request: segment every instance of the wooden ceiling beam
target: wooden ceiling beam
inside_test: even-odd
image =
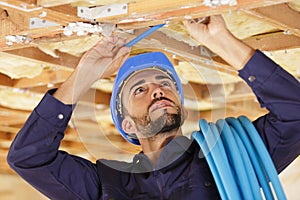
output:
[[[230,68],[226,62],[217,56],[211,57],[208,55],[201,53],[203,49],[208,50],[204,47],[192,47],[185,43],[174,39],[169,37],[161,32],[155,32],[147,38],[142,41],[135,46],[138,48],[149,49],[149,41],[153,44],[152,50],[156,48],[171,54],[177,55],[177,59],[186,60],[200,64],[209,68],[228,73],[236,75],[237,74],[234,70],[230,70]],[[67,67],[72,68],[76,67],[80,59],[80,57],[73,56],[69,54],[58,51],[56,53],[58,57],[55,58],[43,52],[35,47],[28,47],[26,48],[7,50],[4,52],[20,56],[27,58],[33,59],[39,62],[45,62],[53,64]],[[133,34],[122,33],[122,36],[128,38],[133,38],[142,33],[146,29],[139,29]]]
[[[212,7],[203,6],[203,4],[199,4],[201,5],[189,8],[181,8],[178,10],[170,11],[160,14],[156,14],[148,16],[149,18],[164,19],[178,17],[181,19],[185,17],[185,16],[198,17],[210,16],[213,15],[226,13],[231,12],[231,11],[245,8],[246,9],[250,9],[264,6],[268,6],[275,5],[281,3],[288,2],[285,0],[274,1],[254,0],[239,0],[236,5],[228,6],[230,5],[222,5],[217,7],[211,8]]]
[[[20,0],[23,2],[28,4],[32,4],[37,5],[37,0]]]
[[[15,135],[20,129],[15,127],[9,126],[5,126],[1,125],[0,128],[0,134],[6,133],[10,133]],[[15,136],[11,136],[8,138],[12,138]]]
[[[3,36],[16,34],[29,28],[29,16],[19,12],[15,10],[5,10],[0,8],[0,20],[1,28],[0,37],[4,37]]]
[[[19,110],[12,109],[1,106],[0,107],[0,126],[5,128],[1,129],[3,131],[4,131],[6,126],[12,126],[16,128],[20,128],[19,127],[15,127],[21,124],[24,124],[25,120],[27,119],[30,114],[30,112],[29,111]]]
[[[1,73],[0,74],[0,85],[2,86],[13,87],[14,83],[13,84],[13,79],[12,79],[6,75]]]
[[[37,86],[52,84],[60,83],[63,82],[70,76],[71,72],[65,70],[59,69],[56,71],[52,69],[48,70],[46,69],[42,71],[42,72],[39,76],[32,78],[26,78],[18,79],[14,79],[13,83],[13,87],[20,88],[29,88]]]
[[[50,7],[62,5],[68,4],[77,5],[87,6],[100,5],[118,4],[121,3],[129,3],[137,1],[135,0],[92,0],[94,1],[86,0],[63,0],[65,1],[57,0],[37,0],[37,5],[45,7]]]
[[[54,8],[56,9],[49,9],[37,6],[35,4],[29,3],[32,1],[8,0],[4,1],[0,1],[1,15],[1,21],[0,21],[4,28],[1,27],[1,31],[0,36],[0,48],[10,47],[6,43],[4,36],[9,35],[24,35],[33,40],[39,38],[46,36],[53,37],[56,35],[63,33],[63,26],[65,26],[72,22],[87,22],[83,19],[74,14],[74,9],[70,6],[65,6],[64,9]],[[45,20],[58,24],[55,26],[36,28],[30,29],[30,19],[37,18]],[[22,44],[17,44],[18,47]]]
[[[243,11],[253,17],[255,17],[262,21],[269,23],[282,30],[287,34],[293,34],[299,37],[300,37],[300,20],[296,20],[296,19],[300,19],[300,13],[297,11],[292,9],[287,3],[282,3],[284,4],[280,4],[271,6],[261,7],[250,10],[245,10]]]
[[[29,3],[25,1],[19,0],[2,0],[0,3],[0,7],[9,10],[17,10],[21,12],[28,13],[32,12],[36,10],[41,10],[42,8],[43,7],[38,7],[34,4]]]
[[[181,55],[188,54],[193,55],[195,61],[198,56],[198,61],[202,59],[204,63],[208,63],[205,61],[215,61],[208,67],[224,72],[230,73],[236,75],[236,72],[232,72],[228,70],[229,66],[226,66],[226,62],[218,57],[205,57],[205,55],[201,54],[201,47],[192,47],[184,43],[171,38],[167,36],[161,32],[157,32],[152,35],[146,40],[155,40],[160,43],[159,47],[163,50],[171,50],[178,55],[177,59],[180,59],[180,55],[182,60],[188,58]],[[244,42],[253,47],[261,50],[265,50],[269,51],[285,49],[296,48],[300,46],[300,38],[296,36],[284,34],[281,32],[264,35],[260,35],[245,39]],[[37,61],[46,62],[56,65],[65,66],[71,68],[75,68],[80,59],[80,57],[73,56],[69,54],[58,51],[55,51],[59,58],[55,58],[43,52],[35,47],[28,47],[26,48],[4,51],[8,53],[28,58],[33,59]],[[135,32],[134,36],[137,35],[144,31],[144,29],[140,29]],[[216,68],[216,64],[219,64],[220,66]]]
[[[284,32],[275,32],[277,33],[273,33],[255,36],[245,39],[243,41],[253,48],[258,49],[265,51],[273,51],[287,49],[299,48],[300,46],[300,37],[294,35],[284,34]]]
[[[175,1],[177,0],[167,0],[163,1],[159,0],[153,0],[150,2],[146,0],[139,1],[135,1],[128,4],[128,13],[124,15],[119,16],[107,17],[96,20],[108,22],[120,24],[124,24],[124,29],[127,23],[130,27],[130,23],[139,22],[148,22],[152,24],[154,20],[160,23],[165,20],[174,19],[181,20],[187,17],[201,17],[208,16],[216,14],[221,14],[233,10],[244,8],[248,9],[253,8],[270,5],[273,5],[281,3],[288,2],[287,0],[273,0],[269,1],[261,0],[239,0],[237,4],[233,6],[225,5],[220,6],[212,8],[213,7],[205,6],[203,5],[203,1],[193,0]]]
[[[209,51],[207,48],[199,46],[197,47],[193,47],[183,42],[174,39],[169,37],[163,33],[158,31],[158,32],[153,33],[148,37],[142,41],[141,41],[134,46],[137,48],[147,50],[159,50],[164,52],[172,56],[175,55],[177,60],[187,61],[193,63],[212,69],[234,75],[237,75],[237,72],[230,67],[224,60],[219,57],[209,53]],[[123,33],[122,36],[127,38],[132,39],[144,31],[146,29],[138,29],[132,34]],[[151,47],[148,45],[151,44]],[[205,51],[205,53],[202,52]]]
[[[74,70],[63,66],[49,63],[48,62],[38,61],[27,57],[19,56],[17,55],[20,53],[24,55],[34,57],[34,53],[38,51],[31,51],[32,53],[29,51],[16,50],[15,54],[10,53],[12,54],[1,52],[0,53],[4,56],[8,56],[13,57],[10,59],[20,60],[24,60],[35,63],[44,67],[41,74],[33,78],[26,78],[14,79],[10,80],[5,76],[3,76],[4,79],[0,81],[4,86],[9,86],[21,88],[27,88],[44,85],[60,83],[66,80],[72,72]],[[47,56],[43,54],[44,56],[45,61],[46,61]],[[38,54],[42,56],[42,53]]]
[[[7,158],[8,150],[7,148],[3,149],[4,148],[0,148],[0,164],[1,162],[0,169],[0,174],[15,174],[15,173],[9,166],[6,159]]]
[[[80,21],[86,21],[76,15],[70,15],[75,12],[65,12],[67,13],[60,12],[46,8],[41,7],[34,4],[30,4],[23,1],[17,0],[6,0],[0,2],[0,8],[10,11],[11,10],[19,11],[17,12],[30,16],[28,17],[33,17],[40,18],[54,22],[55,22],[61,25],[66,25],[71,22]]]
[[[5,38],[1,37],[0,38],[0,51],[10,51],[19,49],[24,48],[31,48],[29,47],[35,48],[40,44],[69,41],[67,40],[72,40],[84,37],[86,36],[79,36],[74,34],[70,36],[63,35],[61,30],[58,30],[60,31],[48,28],[46,29],[34,29],[36,30],[30,32],[30,34],[34,34],[33,40],[29,43],[14,43],[13,45],[9,45],[5,44],[6,42]],[[23,35],[22,31],[20,34]],[[23,33],[26,34],[28,33]]]
[[[38,0],[37,4],[46,7],[56,6],[68,4],[77,5],[91,6],[104,5],[118,3],[128,3],[128,13],[126,14],[98,19],[98,21],[107,22],[117,23],[128,24],[132,23],[136,21],[142,22],[143,21],[151,23],[154,20],[164,20],[176,17],[182,18],[187,15],[196,17],[222,13],[237,9],[246,8],[254,8],[263,6],[274,5],[280,3],[288,2],[288,0],[271,0],[267,1],[263,0],[239,0],[237,5],[231,6],[226,5],[213,8],[203,5],[203,1],[195,0],[184,0],[180,1],[174,0],[167,0],[163,1],[159,0],[152,0],[151,2],[146,0],[142,0],[136,1],[130,0],[124,1],[126,0],[103,0],[105,1],[95,0],[91,5],[91,1],[83,0],[79,2],[78,0],[68,0],[64,1],[54,0]]]
[[[25,48],[17,49],[5,51],[7,53],[20,56],[21,57],[23,57],[33,59],[38,62],[41,62],[50,63],[54,65],[57,65],[67,67],[72,69],[76,68],[77,65],[80,59],[80,57],[78,57],[65,53],[58,51],[55,52],[58,57],[57,58],[53,57],[52,56],[45,53],[36,47],[29,47]]]
[[[15,116],[8,116],[4,117],[0,116],[0,125],[10,126],[15,125],[24,124],[24,123],[28,117],[28,116],[21,117],[17,116],[13,117]]]
[[[12,109],[0,106],[0,115],[5,115],[3,116],[7,115],[20,116],[27,116],[31,113],[30,112],[21,110]]]

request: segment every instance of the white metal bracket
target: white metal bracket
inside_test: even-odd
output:
[[[30,18],[30,24],[29,28],[32,29],[38,28],[42,28],[54,26],[60,26],[60,24],[54,22],[48,21],[44,19],[38,18]]]
[[[126,4],[112,4],[110,5],[101,6],[91,7],[82,7],[78,6],[77,9],[77,13],[78,17],[79,17],[90,20],[107,17],[119,15],[128,13],[128,5]]]

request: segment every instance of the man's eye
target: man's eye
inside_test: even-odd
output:
[[[140,87],[136,89],[134,93],[136,95],[145,91],[145,89],[141,87]]]
[[[171,86],[170,82],[166,81],[164,81],[160,84],[163,86],[167,86],[167,87]]]

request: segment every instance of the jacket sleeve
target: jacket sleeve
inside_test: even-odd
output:
[[[300,84],[298,80],[266,56],[261,52],[257,50],[242,70],[239,71],[239,75],[247,82],[255,94],[261,106],[266,108],[271,112],[259,118],[253,122],[261,136],[273,160],[278,172],[280,172],[292,162],[300,153]]]
[[[7,159],[10,166],[24,179],[38,190],[51,199],[97,199],[99,195],[99,191],[100,185],[95,165],[89,161],[82,158],[71,155],[63,151],[59,151],[58,149],[63,138],[65,129],[66,129],[72,113],[72,105],[65,105],[50,95],[55,91],[49,91],[44,97],[37,107],[33,111],[24,125],[15,138],[10,148]]]

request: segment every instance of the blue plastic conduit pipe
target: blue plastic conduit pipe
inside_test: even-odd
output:
[[[221,197],[223,199],[250,199],[248,200],[265,199],[270,200],[272,199],[285,200],[286,198],[273,163],[257,131],[251,121],[246,116],[242,116],[237,119],[233,118],[228,118],[225,120],[218,120],[216,124],[212,123],[208,123],[204,120],[200,120],[199,123],[200,131],[195,131],[192,135],[200,146],[205,156],[214,178]],[[271,185],[272,187],[274,192],[272,192]]]
[[[126,44],[124,44],[126,45],[124,46],[131,47],[138,42],[149,35],[165,25],[166,24],[160,24],[155,26],[154,26],[149,29],[132,40]]]

